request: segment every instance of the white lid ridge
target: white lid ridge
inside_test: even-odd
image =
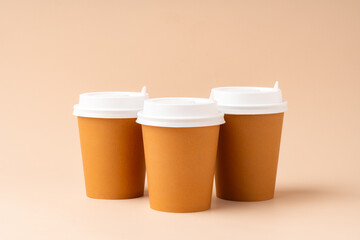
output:
[[[148,94],[146,92],[146,87],[144,86],[140,92],[95,92],[80,94],[79,100],[79,104],[74,105],[73,115],[81,117],[98,118],[136,118],[138,111],[142,110],[144,102],[148,98]]]
[[[199,127],[219,125],[225,123],[223,113],[218,111],[216,102],[210,99],[201,98],[172,97],[174,98],[161,98],[149,99],[144,102],[144,109],[138,113],[138,117],[137,122],[143,125],[163,127]]]
[[[288,108],[287,107],[287,102],[282,100],[282,93],[278,86],[278,82],[276,82],[273,88],[263,87],[226,87],[212,88],[210,98],[217,101],[219,110],[227,114],[249,115],[262,114],[269,114],[285,112]]]

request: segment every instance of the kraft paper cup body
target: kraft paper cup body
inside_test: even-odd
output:
[[[211,205],[212,191],[218,140],[219,126],[184,128],[172,128],[148,126],[144,125],[142,127],[144,140],[145,154],[149,192],[150,205],[151,209],[168,212],[190,212],[203,211],[209,209]]]
[[[231,115],[225,114],[225,118],[226,124],[222,125],[220,131],[218,153],[215,178],[216,184],[217,197],[228,200],[241,201],[256,201],[267,200],[273,198],[275,186],[279,152],[282,127],[284,113],[276,114],[252,115]]]
[[[133,198],[142,196],[144,192],[145,172],[145,165],[143,145],[141,126],[136,123],[136,118],[138,111],[142,109],[144,100],[148,98],[144,87],[142,92],[98,92],[81,94],[79,104],[74,106],[74,115],[78,117],[78,122],[85,181],[86,193],[88,197],[100,199],[120,199]]]
[[[287,103],[282,100],[281,92],[276,83],[274,88],[236,87],[214,88],[210,97],[218,101],[219,109],[225,112],[225,124],[221,126],[220,131],[215,178],[216,184],[216,196],[222,199],[237,201],[258,201],[267,200],[273,198],[274,194],[282,128],[284,113],[287,109]]]
[[[144,104],[144,110],[138,114],[138,121],[142,126],[150,203],[150,207],[155,210],[167,212],[192,212],[203,211],[209,209],[211,205],[212,191],[217,149],[219,130],[219,125],[224,123],[223,114],[218,112],[216,104],[214,101],[208,99],[188,98],[162,98],[146,100]]]
[[[120,199],[133,198],[143,196],[145,177],[145,167],[141,127],[136,123],[134,118],[128,119],[107,119],[78,117],[78,122],[85,180],[86,192],[88,197],[100,199]]]

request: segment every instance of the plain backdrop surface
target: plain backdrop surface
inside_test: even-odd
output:
[[[360,2],[355,0],[306,1],[153,1],[90,1],[0,0],[0,239],[265,239],[360,239],[360,206]],[[88,199],[85,194],[79,139],[76,119],[71,113],[80,93],[92,91],[139,91],[144,84],[152,97],[186,96],[197,97],[208,97],[212,87],[227,86],[271,86],[278,80],[284,97],[289,102],[289,111],[285,114],[275,199],[269,201],[253,203],[228,202],[213,197],[212,209],[201,213],[175,214],[157,212],[149,208],[148,196],[132,200],[111,201]]]

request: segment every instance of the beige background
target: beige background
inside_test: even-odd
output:
[[[278,1],[231,0],[215,1],[94,1],[0,0],[0,239],[262,239],[266,238],[275,239],[360,239],[360,127],[360,1],[341,0],[315,1]],[[91,91],[136,91],[146,84],[152,97],[179,96],[191,96],[208,97],[212,87],[235,85],[258,86],[271,86],[278,80],[284,96],[289,103],[289,110],[285,116],[276,194],[275,200],[256,203],[242,203],[223,201],[213,197],[213,208],[206,212],[190,214],[170,214],[150,210],[147,196],[133,200],[114,201],[94,200],[85,197],[85,192],[76,119],[71,113],[80,93]]]

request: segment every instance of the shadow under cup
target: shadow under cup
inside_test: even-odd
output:
[[[267,200],[273,198],[275,186],[280,144],[284,113],[277,113],[275,114],[247,115],[236,115],[226,114],[224,116],[226,123],[220,127],[219,143],[215,176],[216,184],[217,197],[227,200],[240,201],[256,201]]]
[[[144,154],[142,140],[141,126],[135,122],[136,118],[107,119],[99,118],[78,117],[78,122],[85,179],[86,191],[88,197],[100,199],[122,199],[139,197],[144,194],[145,168]]]

